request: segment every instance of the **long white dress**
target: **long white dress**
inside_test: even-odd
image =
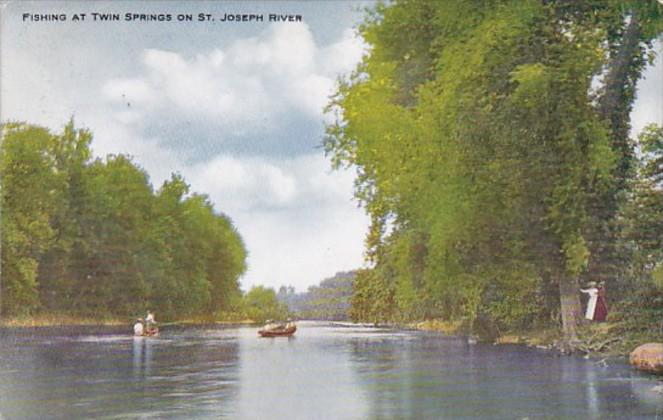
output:
[[[585,318],[589,320],[593,320],[598,296],[598,288],[592,287],[588,289],[580,289],[580,291],[589,295],[589,299],[587,303],[586,313],[585,314]]]

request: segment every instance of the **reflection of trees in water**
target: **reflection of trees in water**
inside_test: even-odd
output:
[[[383,339],[365,338],[351,340],[352,359],[366,387],[371,418],[432,418],[445,412],[449,403],[445,399],[447,394],[453,391],[455,384],[448,383],[454,376],[453,371],[459,367],[448,362],[457,359],[458,351],[464,347],[462,340],[450,339],[441,340],[437,338],[431,340],[426,338],[409,339],[405,337]],[[448,357],[452,352],[454,358]],[[471,376],[464,379],[471,380]]]
[[[146,411],[154,413],[154,406],[165,414],[171,415],[178,410],[195,417],[195,413],[201,414],[210,410],[221,412],[226,401],[237,387],[239,358],[237,341],[233,339],[217,340],[197,337],[175,338],[165,342],[160,339],[146,338],[134,343],[133,365],[134,377],[141,378],[132,384],[142,395],[141,401],[142,405],[137,411]],[[163,407],[166,400],[168,407]]]
[[[573,357],[562,357],[521,347],[477,345],[468,345],[464,340],[435,337],[424,337],[414,340],[361,338],[350,340],[351,358],[366,393],[371,418],[408,418],[471,417],[510,418],[548,416],[567,418],[595,418],[616,413],[627,413],[644,408],[631,397],[627,384],[613,377],[620,374],[617,368],[607,369],[596,366],[593,362]]]
[[[469,345],[463,340],[423,334],[363,334],[355,336],[302,334],[294,340],[260,340],[253,330],[242,339],[234,333],[223,336],[223,330],[199,330],[187,329],[165,334],[158,338],[134,339],[126,336],[46,337],[23,339],[5,335],[0,342],[0,412],[8,418],[86,418],[102,416],[133,418],[142,416],[195,418],[227,415],[247,418],[284,417],[292,413],[301,417],[318,418],[332,412],[336,418],[516,418],[545,416],[555,418],[596,418],[614,416],[643,417],[661,413],[662,397],[651,390],[656,383],[649,377],[632,372],[628,366],[609,363],[610,367],[598,367],[592,361],[574,357],[563,357],[514,346]]]
[[[9,356],[15,359],[18,377],[8,386],[1,386],[12,378],[4,372],[0,372],[4,378],[0,383],[0,389],[8,400],[18,405],[9,412],[4,405],[0,405],[0,411],[9,415],[13,411],[27,417],[40,417],[56,415],[65,418],[93,417],[98,415],[139,416],[146,413],[175,415],[179,412],[194,416],[202,410],[219,410],[237,386],[238,344],[235,339],[211,339],[199,336],[179,337],[175,335],[156,338],[134,338],[118,336],[101,336],[60,338],[49,344],[24,345]]]

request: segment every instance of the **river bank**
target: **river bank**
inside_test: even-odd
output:
[[[579,330],[579,341],[575,343],[573,352],[598,357],[627,357],[638,346],[645,343],[662,341],[661,335],[649,330],[640,330],[620,322],[604,322],[582,325]],[[544,328],[513,331],[506,331],[491,339],[483,339],[497,345],[504,344],[516,344],[564,353],[568,353],[568,349],[563,346],[561,332],[554,328]],[[440,320],[428,320],[408,324],[404,327],[424,331],[438,332],[447,335],[469,335],[461,330],[461,322],[452,322]],[[481,337],[468,336],[481,341]]]
[[[579,341],[575,346],[575,352],[598,357],[626,357],[638,346],[645,343],[662,341],[661,336],[650,331],[636,331],[620,322],[604,322],[580,326]],[[462,323],[435,319],[404,324],[382,325],[391,328],[436,332],[446,335],[464,336],[479,341],[486,341],[498,345],[518,344],[545,350],[562,352],[566,351],[561,344],[561,335],[559,330],[555,328],[508,331],[489,339],[478,337],[463,331]],[[13,317],[0,319],[0,328],[16,328],[70,326],[112,326],[133,325],[135,317],[94,317],[63,314],[37,314],[32,316]],[[207,325],[211,324],[228,325],[256,325],[260,323],[244,318],[236,314],[226,314],[222,317],[202,316],[179,319],[172,319],[159,320],[161,325]]]
[[[463,340],[451,339],[440,334],[333,327],[327,322],[303,322],[294,339],[260,339],[254,327],[174,327],[158,339],[134,340],[123,327],[50,328],[5,330],[0,341],[0,412],[7,418],[130,418],[163,417],[213,419],[220,417],[258,419],[326,418],[333,419],[374,418],[440,418],[440,412],[451,418],[532,418],[543,415],[550,418],[653,418],[660,413],[661,396],[652,389],[658,385],[656,379],[632,371],[627,364],[608,361],[607,366],[579,357],[556,357],[518,345],[496,347],[485,345],[468,346]]]
[[[135,321],[136,317],[100,317],[82,316],[63,314],[37,314],[30,316],[18,316],[0,319],[0,328],[52,327],[57,326],[90,326],[94,325],[105,326],[119,326],[126,325],[131,326]],[[221,318],[216,318],[208,316],[200,316],[181,319],[168,319],[157,322],[162,325],[192,325],[215,324],[240,324],[244,325],[257,324],[253,320],[247,319],[240,316]]]

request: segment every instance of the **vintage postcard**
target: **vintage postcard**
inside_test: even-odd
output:
[[[507,0],[115,1],[0,1],[0,419],[95,418],[367,419],[378,418],[657,418],[663,414],[663,218],[663,2],[659,0],[621,1]]]

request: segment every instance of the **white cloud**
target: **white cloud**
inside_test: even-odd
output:
[[[262,207],[285,207],[297,196],[297,183],[299,182],[294,175],[285,171],[276,164],[261,158],[244,158],[240,159],[227,156],[219,156],[208,162],[200,164],[188,169],[188,176],[198,189],[218,199],[220,203],[225,203],[224,210],[244,211]]]
[[[340,270],[355,268],[362,263],[363,238],[368,223],[364,214],[351,199],[353,174],[346,172],[332,172],[322,153],[314,149],[322,137],[323,108],[340,72],[350,70],[361,56],[365,44],[348,29],[334,42],[329,36],[340,32],[320,29],[315,38],[308,24],[293,23],[256,27],[256,32],[224,28],[217,34],[178,34],[177,39],[168,40],[172,34],[164,25],[147,25],[138,32],[118,30],[119,26],[65,25],[34,25],[26,32],[21,25],[3,28],[0,92],[2,119],[20,119],[59,130],[73,114],[77,125],[89,128],[94,134],[92,147],[96,156],[125,152],[147,171],[156,188],[174,172],[181,173],[195,192],[208,193],[217,210],[227,213],[234,221],[245,240],[249,253],[249,271],[242,280],[244,289],[259,283],[275,287],[289,283],[301,290]],[[74,37],[80,40],[73,51],[69,40]],[[308,21],[314,26],[331,18]],[[337,27],[352,24],[340,18]],[[242,136],[231,146],[228,138]],[[259,151],[253,144],[269,143]]]
[[[636,135],[641,132],[646,125],[652,123],[663,124],[663,39],[660,39],[653,44],[658,54],[653,66],[648,66],[644,71],[642,79],[638,81],[634,109],[631,115],[632,123],[632,133]]]
[[[234,220],[249,250],[249,270],[242,282],[245,289],[258,284],[276,287],[289,283],[301,290],[338,271],[356,268],[362,266],[363,242],[369,220],[351,199],[354,175],[351,171],[330,171],[328,162],[319,153],[281,160],[266,158],[238,158],[222,156],[188,169],[184,174],[195,191],[205,191],[216,205]]]
[[[361,266],[363,241],[368,224],[367,218],[351,199],[353,172],[332,172],[322,154],[309,149],[303,155],[280,158],[273,155],[228,151],[225,144],[191,163],[185,149],[204,143],[224,143],[230,135],[245,135],[256,141],[274,139],[282,149],[304,135],[299,123],[322,121],[322,110],[339,74],[353,70],[367,47],[349,28],[332,44],[320,45],[306,24],[269,25],[263,32],[242,38],[228,30],[209,36],[202,47],[181,32],[175,40],[164,42],[170,34],[161,26],[144,27],[139,37],[135,32],[116,33],[117,26],[108,27],[106,36],[100,27],[70,26],[66,24],[43,28],[46,37],[34,26],[31,32],[3,29],[0,77],[2,118],[25,120],[59,130],[72,114],[78,123],[90,128],[96,136],[92,146],[96,154],[129,153],[148,173],[157,188],[173,172],[180,172],[196,192],[209,194],[217,209],[232,216],[249,249],[249,271],[242,281],[244,289],[256,284],[275,286],[291,283],[301,290],[335,272]],[[635,132],[652,119],[661,122],[661,57],[654,68],[647,69],[647,78],[640,82],[633,120]],[[183,126],[206,130],[207,137],[179,129]],[[83,46],[73,49],[69,41],[75,34]],[[172,131],[158,132],[164,125]],[[337,25],[350,25],[345,20]]]
[[[266,123],[271,130],[280,123],[283,116],[296,113],[319,119],[323,117],[323,108],[332,92],[337,74],[348,70],[361,56],[365,45],[350,32],[346,31],[338,43],[321,49],[316,45],[309,27],[303,24],[273,25],[256,37],[236,40],[224,48],[217,49],[188,58],[179,53],[155,49],[145,50],[142,61],[144,73],[138,76],[108,80],[102,91],[108,99],[123,106],[128,101],[148,114],[173,114],[185,117],[193,115],[213,119],[218,124],[235,127],[242,125],[251,130],[251,124],[262,132]],[[127,124],[135,122],[126,116],[120,119]]]
[[[365,53],[368,47],[362,38],[358,37],[353,29],[348,28],[344,31],[340,40],[324,48],[321,53],[321,59],[320,68],[334,69],[338,73],[347,73],[352,71]]]
[[[134,155],[152,176],[153,182],[158,185],[169,176],[168,168],[180,172],[196,191],[208,194],[217,209],[229,215],[244,238],[249,254],[249,270],[241,282],[246,290],[257,283],[275,287],[289,283],[301,290],[338,271],[362,266],[363,242],[368,219],[352,200],[353,173],[346,171],[333,172],[321,152],[279,158],[266,155],[248,156],[226,153],[207,157],[194,164],[186,164],[177,153],[163,147],[158,138],[150,138],[143,126],[145,121],[194,119],[216,128],[216,142],[230,135],[268,135],[281,131],[292,115],[322,121],[323,108],[332,92],[338,72],[349,70],[361,56],[364,44],[348,30],[336,44],[321,48],[316,45],[308,25],[273,25],[256,37],[238,39],[225,46],[192,56],[158,49],[146,49],[142,56],[142,73],[108,80],[101,90],[112,110],[106,126],[112,134],[98,139],[103,150],[110,150],[111,137],[139,140],[135,142],[121,141],[117,147]]]

